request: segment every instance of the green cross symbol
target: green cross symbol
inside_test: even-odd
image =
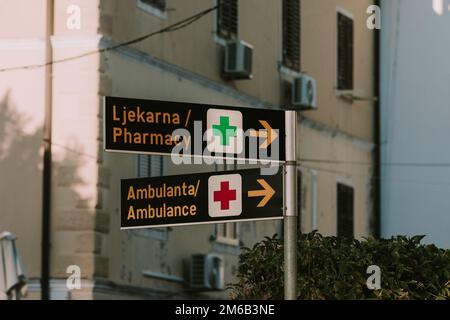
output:
[[[234,126],[230,126],[229,121],[229,117],[221,116],[220,119],[220,125],[214,125],[212,126],[213,130],[213,135],[216,135],[221,137],[221,144],[224,145],[228,146],[229,142],[229,138],[237,135],[236,131],[238,127]]]

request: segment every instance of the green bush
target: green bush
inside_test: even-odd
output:
[[[439,249],[434,245],[424,245],[420,243],[424,236],[417,236],[410,238],[403,236],[377,240],[369,238],[362,241],[332,237],[326,237],[314,232],[300,235],[298,243],[298,299],[400,299],[404,300],[417,299],[450,299],[450,250]],[[275,236],[271,238],[267,237],[261,242],[256,244],[251,248],[242,248],[238,273],[238,282],[229,286],[231,299],[283,299],[283,284],[284,280],[283,241]],[[381,270],[381,290],[368,290],[366,283],[367,279],[370,275],[365,272],[370,265],[378,265]]]

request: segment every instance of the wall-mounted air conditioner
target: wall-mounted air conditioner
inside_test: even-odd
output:
[[[252,79],[252,70],[253,50],[252,46],[242,41],[234,41],[232,42],[228,42],[225,47],[225,52],[223,73],[223,77],[229,79]]]
[[[302,75],[298,77],[295,77],[292,84],[292,105],[301,109],[317,109],[316,99],[317,95],[316,86],[316,81],[311,77],[306,75]]]
[[[189,284],[190,288],[197,290],[224,290],[224,262],[223,258],[217,255],[211,254],[192,254],[190,262],[190,275]]]

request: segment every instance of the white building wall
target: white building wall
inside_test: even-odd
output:
[[[381,115],[382,205],[381,230],[384,237],[400,234],[414,235],[419,234],[427,235],[424,241],[434,243],[439,246],[450,247],[450,89],[450,43],[449,39],[450,23],[450,1],[414,0],[382,1],[381,60]]]

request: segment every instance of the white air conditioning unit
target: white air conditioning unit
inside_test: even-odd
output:
[[[191,256],[190,267],[190,288],[197,290],[223,290],[224,286],[224,263],[223,258],[217,255],[211,254],[194,254]]]
[[[301,76],[294,78],[292,86],[292,105],[299,108],[304,109],[317,109],[316,100],[317,95],[316,88],[316,81],[312,77],[305,75],[301,75]]]
[[[242,41],[234,41],[232,42],[228,42],[225,47],[225,53],[223,75],[225,78],[238,79],[252,79],[252,70],[253,50],[252,46]]]

